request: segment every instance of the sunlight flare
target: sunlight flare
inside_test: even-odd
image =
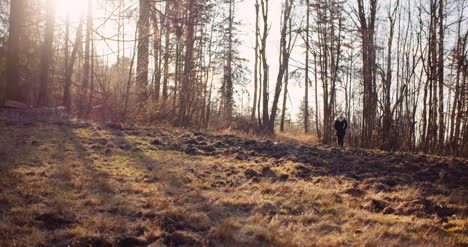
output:
[[[87,5],[87,1],[83,0],[54,0],[55,8],[57,16],[66,18],[65,17],[69,14],[71,19],[78,19],[81,15],[82,13],[86,11]]]

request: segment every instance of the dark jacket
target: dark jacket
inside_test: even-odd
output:
[[[336,135],[339,136],[344,136],[346,133],[346,128],[348,127],[348,123],[347,123],[346,119],[344,119],[341,121],[340,121],[337,119],[334,126],[336,130]]]

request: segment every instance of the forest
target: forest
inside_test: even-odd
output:
[[[121,123],[158,124],[205,129],[233,128],[249,133],[270,135],[292,126],[318,138],[324,144],[334,143],[333,121],[340,112],[352,123],[347,141],[351,146],[436,154],[466,155],[468,151],[466,80],[467,62],[467,5],[465,0],[377,1],[283,1],[276,12],[270,11],[272,3],[268,1],[158,1],[80,1],[68,3],[56,0],[42,1],[2,1],[2,26],[0,49],[2,84],[1,103],[9,100],[37,107],[65,106],[68,112],[81,119]],[[251,9],[248,21],[241,19],[239,6]],[[288,107],[292,97],[295,105]]]
[[[0,0],[0,246],[283,246],[466,246],[468,242],[468,84],[468,0]],[[336,122],[341,113],[347,121],[343,147],[337,146]]]

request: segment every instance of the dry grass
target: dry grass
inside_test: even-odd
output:
[[[211,156],[191,155],[180,152],[154,148],[151,137],[90,126],[83,128],[74,128],[67,126],[8,126],[0,124],[0,168],[0,246],[57,246],[86,238],[101,239],[116,246],[126,236],[153,246],[399,246],[462,246],[468,244],[468,232],[466,191],[454,191],[447,195],[435,195],[427,199],[459,209],[458,213],[441,219],[435,215],[401,215],[371,211],[366,205],[374,200],[386,202],[389,207],[395,208],[422,196],[421,188],[412,185],[398,186],[393,191],[376,191],[357,182],[352,178],[336,175],[318,175],[303,179],[293,172],[299,163],[288,161],[270,169],[277,174],[289,174],[289,179],[277,180],[269,177],[247,178],[245,173],[248,168],[260,172],[262,168],[275,163],[276,159],[264,158],[254,161],[237,160],[225,155]],[[297,134],[277,135],[272,141],[295,143],[316,143],[314,139]],[[71,224],[37,219],[44,213],[72,220]],[[231,130],[220,134],[234,134]]]
[[[224,129],[211,132],[216,135],[233,135],[238,136],[243,138],[252,139],[259,141],[263,141],[268,140],[274,142],[294,144],[318,144],[319,142],[318,138],[314,135],[310,133],[306,135],[303,130],[294,128],[287,129],[283,132],[278,132],[273,136],[253,134],[251,133],[246,133],[242,131],[234,130],[230,128],[226,128]]]

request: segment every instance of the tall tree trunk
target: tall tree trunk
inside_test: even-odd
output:
[[[180,53],[181,49],[180,46],[181,46],[180,42],[180,37],[181,36],[177,35],[178,39],[176,43],[176,47],[175,52],[176,50],[175,59],[174,77],[173,102],[173,109],[176,109],[177,107],[177,100],[180,95],[178,96],[180,77],[180,66],[181,68],[180,61]]]
[[[337,114],[335,113],[336,103],[336,82],[337,82],[341,58],[341,42],[342,20],[340,15],[338,18],[338,34],[336,37],[334,25],[335,24],[331,23],[331,35],[332,35],[330,47],[330,67],[331,71],[330,100],[328,111],[329,117],[329,122],[328,126],[330,130],[329,129],[330,134],[332,131],[333,117]],[[330,12],[330,17],[332,17],[334,13]]]
[[[186,20],[187,30],[187,35],[185,41],[185,47],[186,47],[184,63],[184,68],[182,82],[180,95],[179,112],[179,118],[178,122],[180,126],[184,126],[188,124],[188,105],[190,97],[191,80],[193,71],[193,54],[195,38],[194,36],[195,26],[195,5],[194,0],[190,0],[188,6],[188,15]]]
[[[128,114],[128,107],[130,95],[130,90],[132,78],[134,62],[135,62],[135,59],[137,47],[137,42],[134,42],[134,44],[131,61],[130,62],[130,66],[128,70],[128,75],[125,87],[125,91],[124,98],[125,98],[123,114],[122,115],[122,121],[125,122],[126,122]],[[135,38],[136,36],[138,31],[136,28],[135,33]]]
[[[377,100],[377,93],[375,89],[375,75],[376,67],[375,44],[374,38],[375,32],[375,25],[377,6],[377,0],[369,0],[369,8],[370,14],[366,16],[363,0],[357,0],[358,6],[358,12],[362,44],[362,52],[363,66],[362,70],[364,87],[363,102],[363,119],[362,138],[361,142],[363,147],[371,147],[374,141],[373,132],[375,127],[375,123]]]
[[[63,104],[66,108],[66,112],[71,112],[71,86],[73,69],[81,42],[82,38],[82,34],[83,18],[81,18],[79,25],[76,31],[76,36],[74,45],[70,59],[65,62],[65,76],[63,100]],[[66,29],[67,27],[66,36],[66,49],[65,53],[66,53],[65,57],[67,58],[69,53],[68,49],[69,43],[69,20],[67,19]]]
[[[137,103],[138,109],[142,110],[146,104],[147,97],[148,75],[149,55],[148,57],[149,45],[149,27],[150,9],[150,5],[148,0],[139,0],[139,16],[137,28],[138,28],[138,45],[137,68],[136,82],[138,98]]]
[[[261,124],[262,122],[262,128],[264,129],[268,128],[269,120],[268,107],[268,94],[269,66],[267,62],[266,52],[267,46],[267,39],[269,27],[268,24],[269,0],[261,0],[261,4],[263,21],[263,34],[261,37],[261,50],[260,50],[262,62],[263,70],[263,81],[262,85],[263,95],[263,102],[262,119]]]
[[[459,136],[460,132],[461,116],[460,111],[462,108],[462,96],[465,93],[461,91],[461,82],[465,80],[462,74],[465,60],[466,34],[464,42],[462,36],[461,29],[461,25],[464,17],[463,15],[463,11],[460,10],[459,18],[457,25],[457,44],[455,50],[455,54],[453,60],[456,69],[455,88],[454,96],[453,100],[451,117],[450,134],[450,139],[451,152],[454,153],[458,152],[459,148]]]
[[[286,69],[289,65],[289,61],[290,51],[288,45],[287,35],[291,30],[290,24],[291,12],[293,0],[286,0],[283,12],[283,23],[281,31],[280,46],[279,67],[279,71],[277,77],[274,96],[272,104],[271,114],[270,115],[268,127],[268,132],[272,134],[274,133],[274,130],[276,118],[279,99],[282,89],[283,79]]]
[[[225,73],[224,77],[225,81],[225,117],[228,121],[232,118],[233,104],[233,93],[232,68],[233,37],[232,37],[234,13],[234,0],[229,0],[229,5],[228,28],[227,33],[228,37],[227,52],[227,57]]]
[[[95,83],[95,49],[93,37],[92,35],[91,47],[91,51],[90,74],[90,83],[89,98],[87,104],[88,107],[87,108],[86,116],[89,117],[89,116],[92,111],[93,106],[93,102]]]
[[[263,93],[263,81],[262,70],[263,66],[261,57],[260,50],[259,51],[259,55],[258,53],[259,59],[258,75],[259,77],[258,92],[257,113],[258,125],[259,129],[261,129],[263,124],[262,123],[262,111]]]
[[[315,107],[315,121],[317,136],[319,140],[322,138],[321,132],[319,126],[319,113],[318,94],[318,80],[317,75],[318,71],[317,66],[317,59],[315,51],[313,54],[314,58],[314,80],[315,82],[314,87]]]
[[[211,106],[212,102],[211,98],[212,96],[212,92],[213,86],[211,81],[208,97],[208,104],[206,114],[206,119],[205,128],[208,129],[210,120],[211,112],[212,108]]]
[[[8,46],[6,62],[5,80],[6,94],[3,95],[4,90],[0,90],[0,104],[2,104],[5,99],[13,100],[23,102],[27,102],[28,98],[26,85],[22,79],[20,71],[21,67],[20,58],[23,53],[25,38],[25,24],[26,18],[25,13],[27,0],[13,0],[10,5],[9,28],[9,34],[7,48]]]
[[[161,29],[158,23],[158,19],[156,15],[156,11],[153,11],[152,16],[151,14],[152,19],[153,31],[153,46],[154,68],[154,74],[153,78],[154,82],[154,102],[157,106],[159,105],[161,89],[162,67],[161,46],[162,48],[161,38],[161,34],[162,22],[161,25]]]
[[[387,66],[385,74],[385,77],[383,77],[384,104],[382,130],[382,134],[383,144],[385,149],[390,150],[393,137],[390,135],[392,126],[393,118],[391,111],[391,96],[392,74],[392,68],[391,64],[392,60],[392,48],[394,33],[395,15],[398,7],[399,1],[397,1],[397,4],[392,12],[388,17],[390,27],[389,28],[389,37],[387,45]]]
[[[439,140],[438,147],[439,145],[438,152],[440,153],[444,151],[445,143],[445,134],[444,111],[444,34],[445,30],[444,5],[444,0],[439,0],[438,22],[439,26],[439,33],[438,56],[438,71],[439,97],[439,113],[438,111],[439,117],[439,133],[438,140]]]
[[[437,15],[437,0],[430,0],[430,21],[428,33],[428,52],[427,63],[428,67],[426,76],[427,76],[429,95],[428,125],[427,129],[426,138],[427,151],[430,153],[436,152],[438,135],[437,134],[438,129],[437,124],[438,124],[437,119],[438,116],[437,111],[438,104],[437,103],[438,99],[437,94],[437,66],[438,62],[437,39],[437,24],[438,20]]]
[[[308,103],[309,93],[309,48],[310,50],[309,43],[309,36],[310,14],[310,8],[309,3],[310,2],[306,1],[306,9],[307,7],[306,16],[306,28],[305,55],[305,73],[304,90],[305,88],[304,97],[304,132],[307,133],[309,132],[309,105]]]
[[[280,126],[280,131],[283,132],[284,132],[284,124],[285,120],[286,106],[288,91],[289,72],[289,65],[286,69],[284,81],[284,88],[283,97],[282,110]]]
[[[45,27],[44,42],[41,49],[41,60],[40,85],[37,103],[40,106],[45,106],[49,104],[48,99],[49,72],[51,63],[53,44],[54,39],[55,21],[55,8],[53,0],[47,0],[46,22]]]
[[[165,27],[165,38],[164,59],[164,76],[162,88],[162,96],[164,105],[166,101],[168,96],[168,87],[169,69],[170,45],[171,27],[170,23],[170,19],[168,17],[170,14],[170,3],[168,0],[166,3],[165,10],[165,14],[163,17],[163,19]]]
[[[256,13],[255,34],[255,49],[254,76],[254,93],[252,110],[251,117],[251,118],[252,123],[255,119],[257,103],[258,87],[258,66],[259,40],[259,7],[258,0],[256,0],[255,7]]]
[[[138,109],[140,109],[144,115],[146,111],[145,108],[148,94],[147,90],[148,82],[148,71],[149,59],[148,55],[149,45],[149,27],[150,9],[150,5],[148,0],[139,0],[140,6],[139,4],[138,30],[138,46],[137,67],[136,84],[138,97],[137,101]]]
[[[323,7],[319,7],[316,9],[319,22],[318,25],[318,38],[319,54],[320,74],[320,78],[322,83],[322,87],[323,109],[323,137],[322,142],[325,144],[331,144],[331,124],[330,99],[329,80],[328,70],[330,57],[329,50],[330,48],[328,43],[330,39],[326,24],[329,21],[327,15],[326,11]]]
[[[455,124],[454,145],[456,148],[456,154],[459,155],[463,152],[468,140],[466,135],[460,136],[463,134],[462,127],[464,121],[466,126],[467,120],[466,113],[468,110],[468,104],[466,96],[467,86],[467,75],[468,65],[466,61],[466,57],[468,36],[468,30],[464,35],[459,37],[461,43],[459,51],[457,55],[458,62],[457,65],[457,70],[461,77],[461,82],[458,99],[457,106],[456,122]],[[466,127],[465,131],[467,131]]]
[[[66,107],[66,111],[69,113],[71,112],[70,105],[71,105],[70,100],[70,87],[71,81],[67,81],[67,77],[70,57],[69,49],[70,37],[70,16],[71,15],[67,14],[65,25],[65,46],[64,55],[65,59],[64,64],[65,69],[64,78],[64,90],[62,104]]]
[[[92,20],[92,0],[88,0],[87,26],[86,34],[85,49],[85,53],[83,69],[83,78],[79,98],[79,111],[78,116],[81,118],[85,117],[87,111],[87,107],[86,103],[88,99],[88,93],[89,89],[88,88],[90,72],[90,60],[91,46]]]

